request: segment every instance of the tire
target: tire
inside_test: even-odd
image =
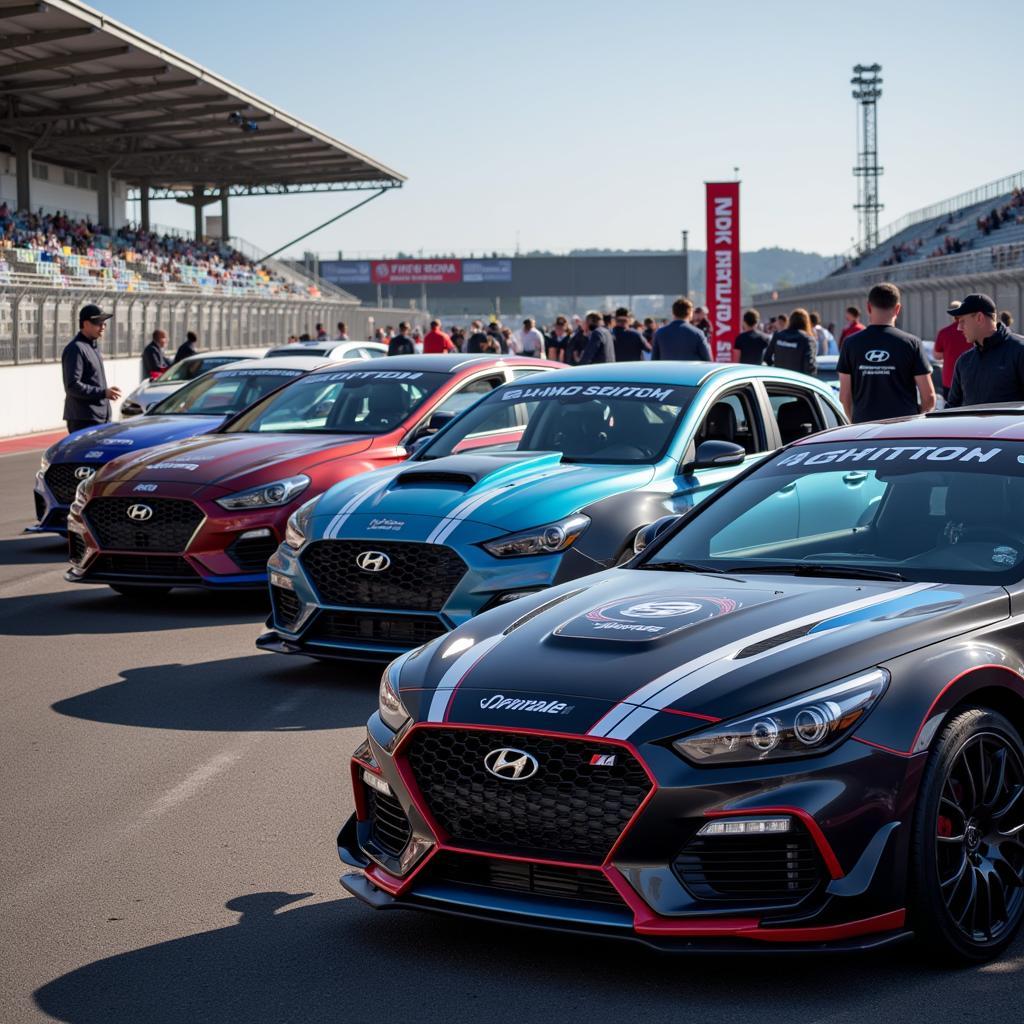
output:
[[[940,731],[927,762],[916,806],[911,849],[909,910],[917,940],[945,962],[966,966],[994,959],[1012,943],[1024,920],[1024,779],[1024,744],[1017,729],[1004,716],[986,708],[972,707],[956,714]]]
[[[168,594],[172,588],[161,586],[115,585],[109,584],[110,588],[118,594],[123,597],[144,601],[150,601]]]

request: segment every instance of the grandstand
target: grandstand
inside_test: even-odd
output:
[[[824,322],[843,325],[843,311],[849,304],[864,308],[867,290],[876,283],[889,280],[899,285],[904,297],[900,326],[928,339],[949,321],[944,312],[950,300],[976,290],[991,294],[1001,309],[1008,309],[1019,323],[1024,312],[1024,170],[908,214],[880,233],[882,240],[873,250],[847,253],[827,278],[793,288],[755,295],[752,300],[766,317],[802,306],[820,311]]]
[[[98,301],[115,311],[108,343],[112,355],[135,355],[156,323],[173,332],[186,325],[204,325],[204,344],[222,346],[273,343],[322,323],[346,320],[352,330],[363,330],[373,310],[360,310],[355,296],[283,262],[264,259],[259,251],[229,234],[230,197],[374,189],[377,196],[404,183],[402,175],[76,0],[0,1],[0,363],[45,361],[59,357],[60,343],[73,333],[73,309],[84,300]],[[149,218],[153,201],[178,201],[194,208],[192,237],[157,228]],[[217,203],[220,217],[213,238],[204,228],[203,210]],[[127,202],[138,200],[139,224],[127,223]]]

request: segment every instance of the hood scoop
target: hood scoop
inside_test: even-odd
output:
[[[397,476],[394,486],[399,487],[421,486],[428,487],[436,486],[468,490],[474,486],[478,479],[467,473],[421,469],[406,470]]]
[[[800,638],[810,633],[818,623],[811,623],[783,632],[755,643],[739,651],[735,656],[736,660],[752,657]]]

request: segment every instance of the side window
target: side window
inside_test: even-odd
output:
[[[540,373],[547,371],[547,368],[539,366],[535,368],[526,366],[515,366],[511,368],[512,380],[517,380]]]
[[[503,375],[494,375],[473,380],[446,398],[439,406],[434,409],[432,413],[445,412],[450,412],[457,415],[505,382]]]
[[[818,432],[823,426],[815,403],[809,394],[781,389],[768,385],[766,389],[779,430],[782,443],[786,444]]]
[[[720,396],[711,407],[698,428],[695,439],[697,445],[706,440],[719,440],[741,445],[749,455],[763,450],[762,434],[754,410],[755,408],[750,391],[745,389]]]
[[[818,404],[826,429],[841,425],[843,421],[830,403],[818,395]]]

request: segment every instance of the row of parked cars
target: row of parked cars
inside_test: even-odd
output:
[[[71,563],[66,579],[157,600],[171,588],[270,589],[271,615],[258,646],[278,654],[387,663],[365,738],[350,760],[356,811],[337,836],[347,889],[372,907],[412,907],[528,925],[627,937],[668,949],[868,948],[916,936],[949,960],[982,961],[1006,949],[1024,918],[1024,534],[1016,524],[1024,489],[1024,407],[956,409],[901,421],[849,426],[829,383],[766,366],[642,363],[567,368],[528,357],[440,355],[323,362],[320,355],[229,362],[192,379],[135,420],[73,434],[46,452],[36,483],[37,529],[67,531]]]

